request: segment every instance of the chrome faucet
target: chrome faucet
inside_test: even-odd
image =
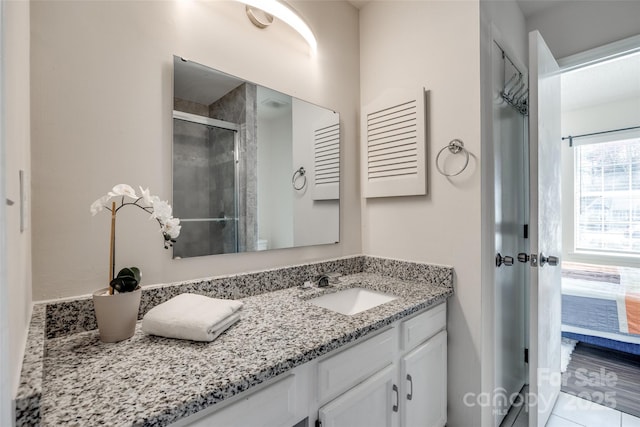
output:
[[[316,277],[315,282],[316,286],[319,287],[326,287],[330,285],[330,279],[329,275],[325,274],[320,274],[320,275]]]

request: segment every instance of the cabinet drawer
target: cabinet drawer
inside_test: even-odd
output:
[[[293,425],[297,421],[296,416],[296,386],[295,375],[289,375],[275,383],[249,395],[243,399],[213,413],[202,417],[188,424],[188,427],[211,427],[220,426],[231,427]]]
[[[397,345],[395,329],[390,329],[351,347],[318,363],[318,399],[323,402],[347,390],[392,362],[394,351]]]
[[[403,351],[409,350],[444,329],[446,329],[446,303],[443,303],[427,311],[401,323],[401,347]]]

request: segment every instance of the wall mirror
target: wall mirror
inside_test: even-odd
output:
[[[340,134],[338,113],[187,60],[174,55],[173,158],[173,202],[174,216],[181,218],[182,232],[173,249],[173,258],[178,258],[336,243],[339,239],[339,172]]]

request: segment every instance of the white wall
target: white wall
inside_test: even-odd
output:
[[[640,97],[633,97],[603,104],[593,105],[582,108],[570,110],[563,110],[562,115],[562,136],[575,135],[587,133],[598,132],[603,130],[616,129],[638,126],[640,121]]]
[[[286,112],[275,117],[264,117],[258,107],[258,123],[257,128],[258,138],[258,226],[259,238],[268,240],[268,248],[288,247],[293,246],[294,242],[293,222],[294,218],[293,198],[291,185],[292,155],[292,121],[291,108],[289,107]],[[259,86],[258,91],[263,88]]]
[[[27,330],[31,313],[31,235],[30,228],[20,233],[20,197],[19,170],[26,171],[26,189],[29,193],[29,177],[31,173],[30,156],[30,139],[29,36],[29,2],[23,1],[4,2],[3,36],[4,40],[4,95],[5,127],[4,131],[5,151],[4,168],[6,197],[14,201],[14,205],[6,208],[7,286],[9,321],[9,367],[11,375],[10,384],[13,395],[17,389]],[[27,225],[29,219],[27,210]]]
[[[428,147],[427,196],[373,199],[363,200],[362,220],[364,252],[372,255],[449,265],[455,267],[455,294],[448,302],[448,364],[448,426],[480,426],[480,409],[467,407],[463,402],[464,393],[480,391],[481,311],[480,261],[481,257],[480,112],[479,1],[437,1],[421,2],[377,1],[366,5],[360,12],[361,58],[361,105],[371,102],[381,91],[394,87],[404,87],[413,90],[423,86],[430,91],[428,106]],[[467,171],[455,178],[448,179],[437,173],[434,162],[437,152],[453,138],[462,139],[472,156]]]
[[[342,113],[344,128],[341,225],[341,244],[254,253],[171,260],[170,252],[164,250],[157,230],[141,213],[130,211],[118,218],[117,262],[140,266],[143,272],[143,285],[246,271],[361,253],[359,188],[357,182],[357,145],[356,134],[359,78],[357,10],[345,2],[302,1],[293,3],[314,30],[319,42],[317,55],[311,55],[303,39],[279,21],[267,30],[258,30],[247,18],[242,4],[231,1],[200,2],[176,1],[153,2],[123,1],[114,2],[36,1],[31,4],[32,54],[33,222],[34,298],[38,300],[89,293],[105,284],[108,270],[108,214],[91,217],[87,207],[116,183],[149,186],[153,193],[169,199],[171,192],[171,162],[172,54],[178,55]]]
[[[527,31],[539,30],[556,59],[562,58],[629,37],[640,34],[640,2],[623,0],[595,0],[589,1],[560,1],[555,5],[532,15],[527,18]]]

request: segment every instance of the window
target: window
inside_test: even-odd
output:
[[[574,146],[574,252],[599,253],[603,255],[618,256],[640,255],[640,139],[614,140],[609,142]]]
[[[635,267],[640,263],[640,37],[639,35],[560,60],[561,66],[561,122],[563,139],[562,150],[562,233],[563,259],[568,262]]]

